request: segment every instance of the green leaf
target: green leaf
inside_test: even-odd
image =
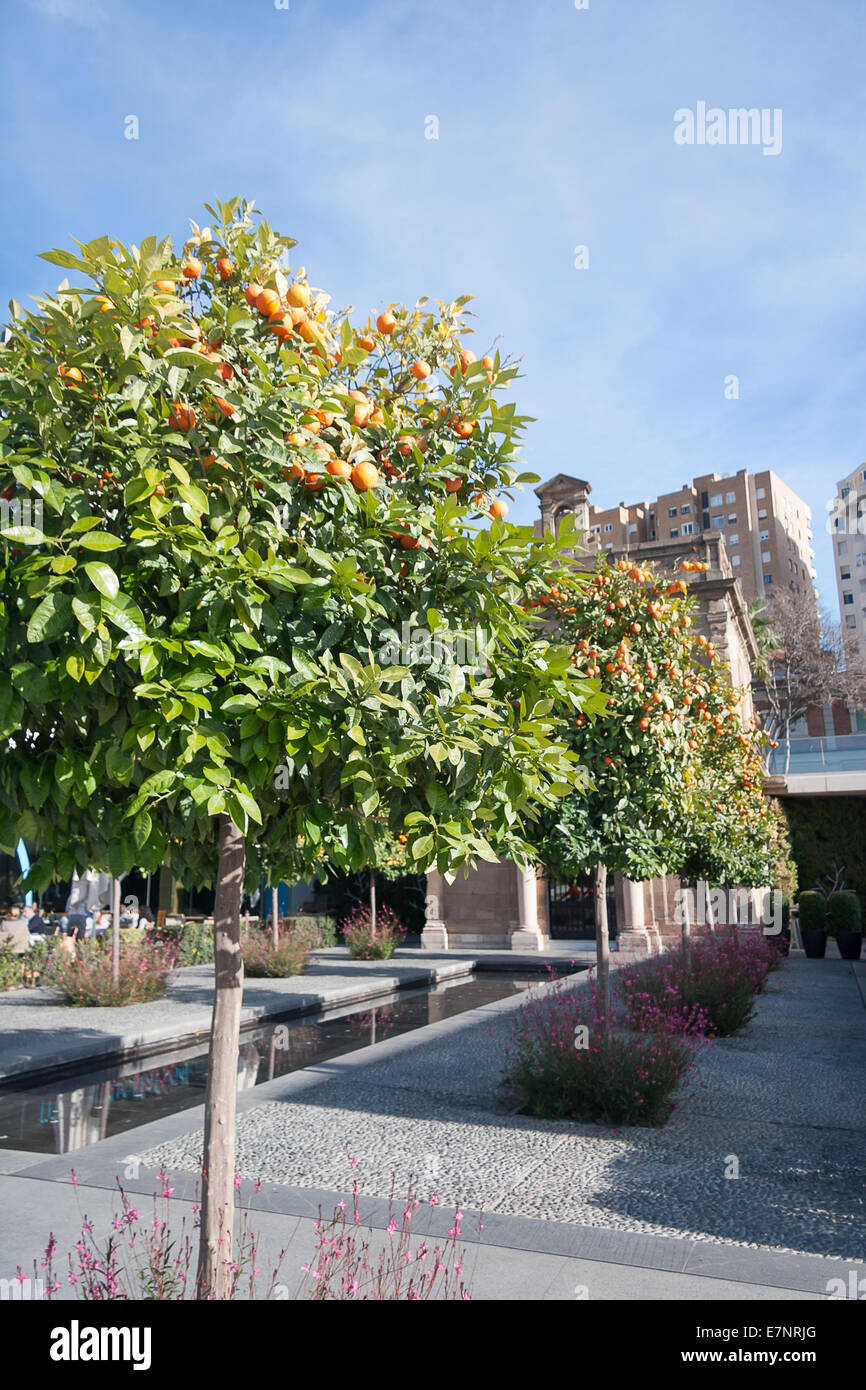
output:
[[[82,537],[78,544],[85,549],[104,552],[122,547],[123,543],[121,539],[106,532],[93,531]],[[89,570],[89,566],[84,567]]]
[[[105,563],[99,562],[89,562],[84,567],[85,571],[96,589],[106,598],[114,599],[119,591],[119,580],[113,569]]]
[[[37,545],[43,543],[46,538],[42,531],[32,527],[24,526],[14,526],[3,529],[1,534],[6,541],[28,545]]]

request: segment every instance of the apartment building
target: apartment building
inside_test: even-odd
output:
[[[858,656],[866,656],[866,464],[862,464],[837,485],[837,493],[828,522],[832,537],[840,613],[845,636],[850,641],[853,653]]]
[[[781,586],[795,590],[810,588],[815,578],[810,507],[770,470],[751,474],[744,468],[733,475],[705,474],[694,478],[679,489],[642,503],[605,509],[590,504],[588,511],[588,544],[594,548],[614,550],[646,543],[682,543],[685,548],[707,532],[720,535],[723,540],[735,575],[740,579],[747,600],[770,599]]]

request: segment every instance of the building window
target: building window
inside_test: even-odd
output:
[[[609,534],[612,530],[612,523],[606,523],[604,526],[604,532]]]
[[[711,496],[709,505],[712,507],[721,506],[723,503],[723,499],[722,494],[716,494]]]
[[[843,604],[847,606],[853,605],[854,601],[853,593],[844,593],[843,596]]]
[[[682,536],[691,536],[694,530],[693,523],[689,522],[690,523],[684,523],[682,527]]]
[[[668,509],[668,514],[669,518],[673,518],[677,516],[677,507],[673,507]]]
[[[846,615],[846,626],[851,629],[856,629],[856,617],[853,615]]]
[[[670,533],[670,538],[677,538],[679,535],[679,528],[671,528]]]
[[[729,524],[737,524],[737,514],[729,514],[727,519]]]
[[[846,486],[846,487],[841,488],[841,499],[846,499],[850,492],[850,487]]]
[[[771,562],[771,551],[762,551],[762,563],[766,564]]]
[[[770,538],[769,531],[764,530],[760,532],[759,540],[763,543],[768,542]]]
[[[685,515],[690,514],[690,504],[685,504],[680,507],[680,514]]]
[[[757,515],[759,520],[767,520],[767,513],[766,509],[759,509]]]
[[[763,582],[765,586],[770,586],[773,582],[773,577],[771,573],[768,573],[763,576]]]
[[[712,518],[712,525],[713,529],[720,530],[724,530],[725,520],[723,516],[717,516]]]
[[[755,493],[756,499],[764,499],[766,495],[766,490],[762,487],[761,488],[757,488]]]
[[[727,539],[727,543],[729,547],[737,546],[739,543],[739,537],[737,533],[731,533]]]
[[[847,541],[841,540],[837,542],[837,552],[839,556],[847,556]],[[860,562],[858,556],[858,565]]]
[[[856,565],[858,568],[863,566],[866,562],[866,553],[859,553],[856,558]]]
[[[850,580],[851,576],[850,566],[846,566],[841,568],[840,572],[840,576],[841,580]]]
[[[728,492],[726,495],[726,502],[729,504],[736,502],[736,492]]]
[[[635,523],[629,524],[627,529],[629,535],[637,533],[638,527]]]
[[[740,555],[734,555],[730,557],[732,566],[736,567],[740,565],[741,561]]]
[[[593,532],[597,535],[601,535],[601,527],[599,523],[593,527]]]

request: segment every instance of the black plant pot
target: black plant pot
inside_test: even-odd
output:
[[[813,959],[824,958],[828,933],[824,930],[803,930],[802,935],[803,945],[806,956]]]
[[[863,938],[861,932],[838,932],[836,937],[841,959],[855,961],[860,959]]]

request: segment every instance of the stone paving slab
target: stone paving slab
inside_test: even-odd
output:
[[[492,1089],[504,1040],[500,1026],[520,1000],[507,1000],[391,1042],[390,1054],[354,1054],[317,1068],[322,1081],[299,1092],[276,1081],[245,1107],[238,1125],[239,1167],[265,1181],[336,1190],[348,1180],[347,1145],[370,1191],[384,1196],[393,1172],[405,1183],[410,1172],[434,1185],[441,1198],[498,1213],[621,1230],[859,1259],[866,1257],[866,1013],[848,962],[795,960],[773,977],[745,1034],[707,1046],[671,1122],[659,1130],[582,1126],[504,1114]],[[145,1162],[195,1173],[200,1163],[200,1134],[194,1131],[140,1152]],[[739,1179],[723,1177],[731,1157],[739,1160]]]

